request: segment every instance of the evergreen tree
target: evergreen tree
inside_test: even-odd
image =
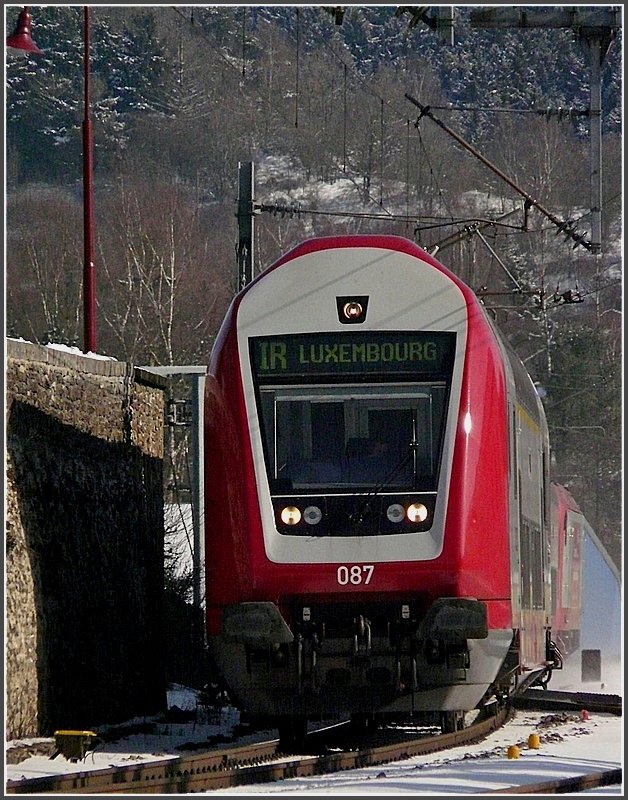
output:
[[[20,181],[38,180],[63,181],[70,175],[80,176],[82,148],[81,128],[84,117],[84,63],[85,49],[82,8],[51,6],[38,8],[32,17],[33,35],[43,54],[15,57],[7,65],[6,119],[8,151],[17,161],[12,170],[13,177]],[[145,92],[161,75],[165,63],[159,47],[152,34],[152,19],[149,13],[136,17],[133,33],[124,27],[119,33],[112,30],[105,12],[96,8],[91,11],[90,75],[92,82],[91,107],[94,122],[95,164],[102,167],[126,144],[126,114],[146,108]]]
[[[619,568],[621,564],[621,538],[616,514],[621,505],[622,470],[621,425],[621,359],[617,351],[617,337],[604,328],[575,320],[556,331],[552,357],[553,370],[546,382],[547,395],[545,403],[553,452],[553,473],[555,478],[569,488],[580,504],[584,513]]]

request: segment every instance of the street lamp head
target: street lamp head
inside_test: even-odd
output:
[[[14,33],[6,39],[6,46],[35,54],[42,54],[42,51],[36,45],[31,36],[31,19],[27,9],[30,7],[24,7],[19,15],[18,21]]]

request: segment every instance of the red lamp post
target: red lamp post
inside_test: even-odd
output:
[[[18,20],[14,33],[6,38],[6,46],[19,50],[30,52],[36,54],[42,54],[42,52],[37,46],[33,40],[31,34],[31,19],[28,11],[29,7],[24,6],[19,15]]]
[[[84,6],[83,30],[84,34],[84,117],[82,133],[83,153],[83,221],[84,243],[83,282],[83,317],[84,339],[83,352],[96,352],[95,298],[94,234],[93,193],[93,140],[91,124],[90,93],[90,7]],[[23,7],[14,33],[6,39],[6,46],[36,54],[42,53],[33,40],[31,34],[31,19],[27,7]]]

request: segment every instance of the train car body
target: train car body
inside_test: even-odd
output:
[[[617,568],[590,525],[576,500],[565,487],[551,483],[552,508],[551,526],[552,638],[565,661],[568,673],[573,674],[574,658],[582,661],[582,682],[602,680],[602,664],[607,672],[618,671],[621,665],[621,578]]]
[[[577,650],[580,644],[582,580],[584,537],[586,522],[583,514],[575,500],[565,487],[551,482],[551,560],[552,636],[562,656],[566,658]]]
[[[212,352],[205,402],[207,632],[210,651],[233,696],[251,713],[300,718],[386,712],[440,712],[445,730],[457,727],[464,711],[475,708],[490,692],[543,675],[551,667],[548,542],[549,530],[548,435],[542,406],[526,370],[500,336],[474,293],[457,277],[411,241],[395,236],[351,236],[314,239],[302,243],[259,276],[233,300]]]

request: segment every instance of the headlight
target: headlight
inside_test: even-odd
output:
[[[301,519],[301,512],[297,507],[293,506],[288,506],[283,508],[281,512],[281,519],[284,524],[289,525],[295,525],[299,523]]]
[[[402,521],[405,515],[404,507],[400,504],[396,503],[389,506],[386,512],[388,520],[393,523],[397,523]]]
[[[322,517],[322,512],[320,508],[316,506],[308,506],[304,511],[303,515],[305,522],[311,525],[316,525],[321,521]]]
[[[410,522],[417,523],[425,521],[428,515],[428,509],[421,503],[417,502],[411,504],[408,508],[406,512],[407,517]]]

